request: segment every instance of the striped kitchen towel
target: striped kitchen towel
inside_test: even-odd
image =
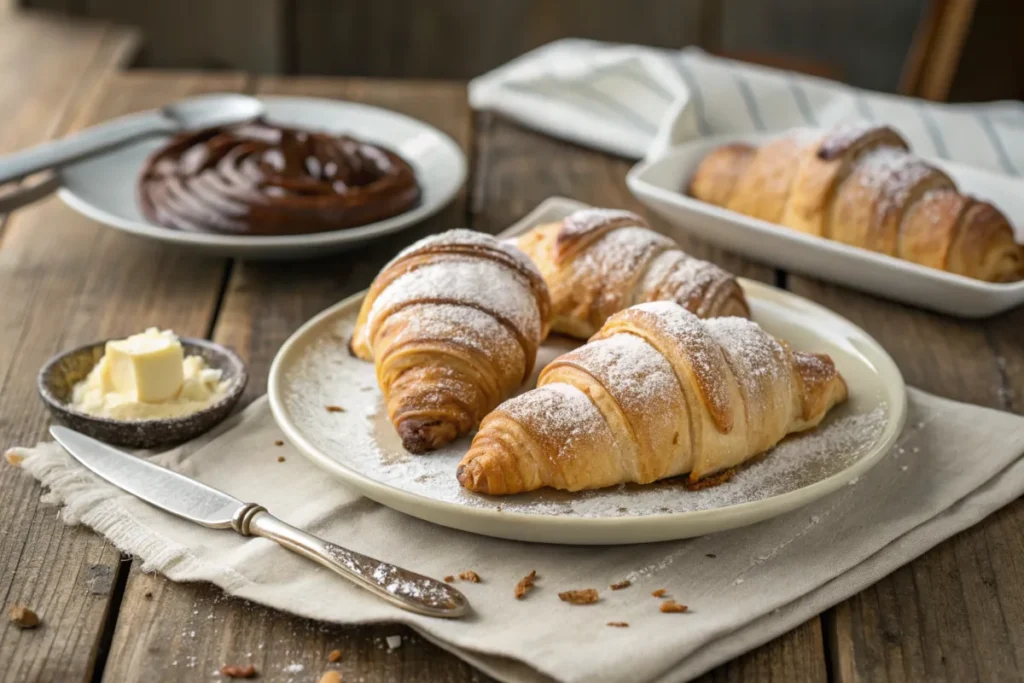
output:
[[[470,82],[469,97],[473,108],[498,112],[550,135],[631,158],[655,158],[672,146],[707,135],[783,130],[798,126],[827,127],[840,121],[857,119],[889,124],[901,132],[915,150],[924,155],[949,159],[1012,175],[1024,174],[1024,103],[1012,101],[977,104],[943,104],[858,89],[837,82],[715,57],[693,47],[677,51],[567,39],[543,46]]]

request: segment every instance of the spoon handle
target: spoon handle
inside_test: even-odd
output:
[[[0,186],[38,172],[57,168],[139,138],[160,133],[170,133],[176,131],[178,127],[176,123],[157,109],[125,117],[111,122],[100,124],[64,138],[43,144],[0,158]]]
[[[236,513],[231,527],[245,536],[259,536],[272,540],[285,548],[314,561],[397,606],[412,612],[432,617],[457,618],[469,613],[469,602],[461,592],[442,582],[360,554],[316,537],[286,523],[268,513],[262,506],[248,504]]]

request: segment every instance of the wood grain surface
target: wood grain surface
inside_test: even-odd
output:
[[[74,98],[40,74],[38,86],[54,102],[18,119],[19,133],[0,128],[0,151],[133,110],[154,106],[190,93],[222,89],[343,98],[386,106],[437,124],[468,151],[472,173],[465,192],[435,220],[367,248],[304,263],[272,264],[201,258],[121,235],[84,219],[52,199],[14,214],[0,238],[0,445],[32,443],[48,421],[34,390],[34,372],[51,354],[82,342],[129,333],[153,323],[234,345],[248,360],[253,376],[246,401],[264,392],[268,365],[282,342],[306,319],[341,298],[364,288],[395,251],[420,236],[461,224],[496,233],[552,194],[641,211],[622,180],[630,162],[547,138],[490,115],[470,115],[462,85],[443,82],[396,82],[354,79],[247,79],[243,76],[145,72],[106,77],[96,89],[87,82],[102,75],[100,54],[120,54],[101,34],[93,47],[76,43],[64,67],[81,76]],[[12,467],[0,466],[0,517],[7,525],[0,539],[0,587],[6,604],[21,602],[37,608],[45,623],[33,632],[0,626],[0,681],[212,681],[221,665],[254,663],[265,681],[315,681],[329,667],[364,683],[416,680],[452,682],[487,681],[487,677],[400,626],[339,627],[289,616],[229,597],[206,584],[181,585],[143,572],[90,532],[62,525],[54,508],[39,502],[40,488]],[[706,675],[702,681],[948,681],[1020,681],[1024,661],[1024,504],[1017,502],[823,615]],[[685,248],[745,276],[769,282],[786,282],[794,292],[825,304],[868,330],[891,352],[909,383],[950,398],[1021,412],[1024,407],[1024,310],[979,323],[951,319],[760,266],[683,238]],[[0,115],[16,116],[15,103],[0,90]],[[390,652],[383,639],[402,634],[402,647]],[[340,663],[328,663],[327,653],[340,649]],[[656,228],[669,227],[651,216]]]
[[[31,444],[42,438],[49,418],[36,393],[35,374],[51,355],[88,342],[129,334],[155,324],[189,335],[205,336],[215,309],[225,261],[198,258],[111,231],[72,212],[54,197],[14,214],[0,240],[0,378],[0,426],[4,445]],[[5,604],[22,603],[33,607],[43,618],[43,627],[29,632],[0,627],[0,680],[16,683],[37,680],[89,681],[112,606],[116,606],[120,554],[99,537],[83,529],[63,526],[55,508],[40,501],[40,487],[13,467],[0,466],[0,517],[6,525],[0,539],[0,590]],[[155,106],[190,93],[241,87],[242,77],[192,78],[110,77],[99,90],[93,105],[71,123],[72,129],[135,110]]]
[[[1024,672],[1024,592],[1024,502],[1018,501],[950,540],[827,613],[824,623],[834,680],[844,683],[931,681],[951,683],[1023,680]],[[1024,316],[1019,310],[980,323],[942,316],[791,274],[787,280],[791,291],[821,303],[854,321],[875,337],[895,359],[907,383],[948,398],[1021,413],[1024,391],[1024,348],[1021,344]]]

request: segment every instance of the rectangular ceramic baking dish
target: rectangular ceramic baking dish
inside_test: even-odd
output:
[[[719,145],[739,141],[757,143],[769,137],[765,135],[738,136],[734,135],[701,139],[672,149],[662,158],[636,164],[627,175],[627,184],[637,198],[683,231],[759,262],[865,291],[882,297],[965,318],[982,318],[1002,312],[1024,303],[1024,281],[1006,284],[989,283],[933,269],[875,252],[810,235],[709,204],[686,195],[685,189],[697,167],[706,154]],[[926,158],[928,162],[946,172],[957,184],[961,192],[989,201],[1002,210],[1014,226],[1017,242],[1024,242],[1024,184],[1023,180],[941,160]]]

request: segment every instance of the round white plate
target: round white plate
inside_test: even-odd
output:
[[[260,259],[299,258],[350,249],[374,239],[409,227],[440,211],[456,194],[464,183],[467,170],[466,158],[461,149],[450,137],[426,123],[389,110],[345,101],[294,97],[263,97],[267,119],[278,123],[337,133],[347,133],[361,139],[387,147],[404,157],[413,167],[422,190],[421,203],[412,210],[383,221],[344,230],[304,235],[268,236],[240,236],[178,231],[150,223],[141,215],[136,196],[136,180],[147,157],[166,142],[166,137],[152,138],[67,167],[60,172],[61,188],[58,195],[71,207],[94,220],[133,234],[215,255]]]
[[[647,486],[625,486],[573,494],[549,490],[504,497],[481,496],[461,489],[455,478],[456,465],[470,444],[469,436],[426,456],[406,453],[387,417],[373,365],[351,357],[346,347],[364,295],[350,297],[308,322],[283,345],[271,367],[268,392],[274,416],[289,440],[315,463],[366,496],[402,512],[449,527],[508,539],[568,544],[622,544],[686,538],[754,523],[801,507],[850,483],[884,456],[897,437],[905,420],[906,400],[904,382],[894,362],[873,338],[845,319],[809,301],[761,283],[742,280],[755,320],[771,333],[790,341],[795,348],[829,353],[849,385],[850,401],[833,411],[818,430],[790,438],[720,486],[692,492],[674,479]],[[556,337],[542,346],[538,368],[578,343]],[[345,412],[330,412],[325,406],[341,406]]]

